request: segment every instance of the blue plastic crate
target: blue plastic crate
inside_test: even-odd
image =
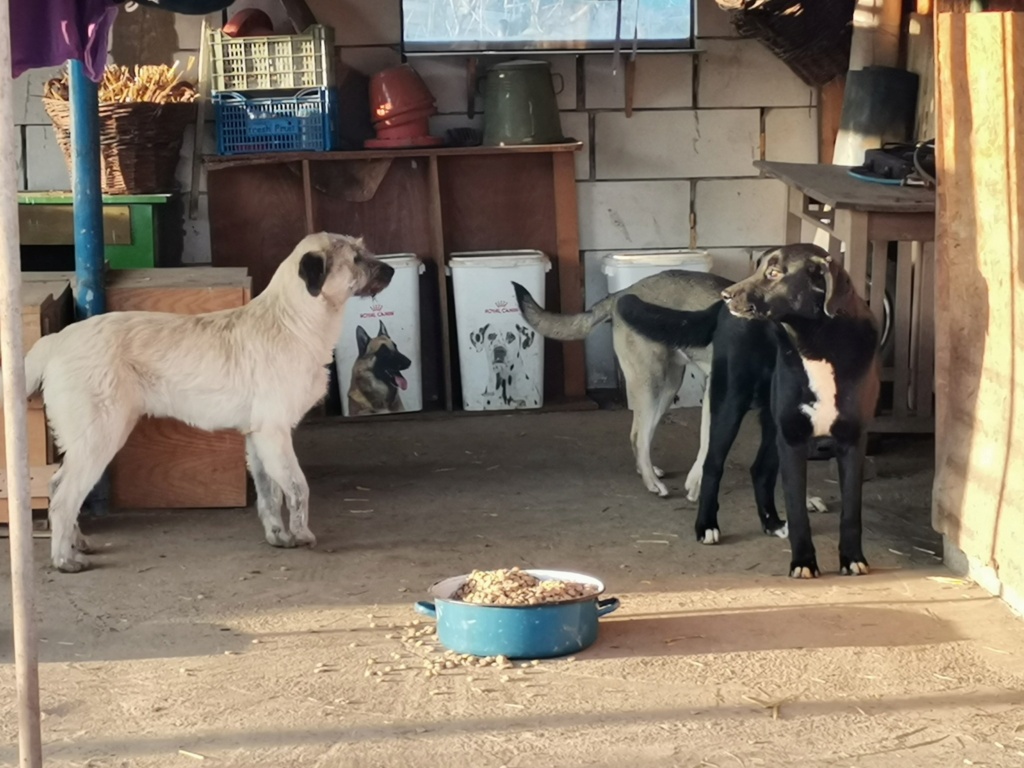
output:
[[[290,96],[251,97],[237,92],[217,92],[212,97],[215,115],[218,153],[222,155],[304,151],[323,151],[336,149],[337,103],[334,88],[309,88]]]

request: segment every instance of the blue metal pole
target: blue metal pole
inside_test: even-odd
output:
[[[105,312],[103,208],[100,163],[98,86],[86,76],[83,63],[77,59],[68,62],[71,118],[73,218],[75,231],[76,315],[79,320]],[[83,513],[99,516],[106,514],[109,506],[110,488],[109,473],[105,472],[86,500]]]
[[[104,278],[104,245],[100,167],[98,104],[98,87],[86,75],[83,62],[71,59],[69,66],[71,121],[73,211],[75,232],[76,314],[80,320],[104,312],[106,308]]]

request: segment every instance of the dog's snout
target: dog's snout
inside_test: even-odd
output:
[[[393,267],[383,262],[377,262],[368,273],[364,289],[356,294],[363,296],[368,295],[375,296],[386,288],[390,283],[395,271]]]
[[[731,289],[726,289],[721,292],[721,297],[727,304],[734,298],[734,294],[732,293]]]
[[[494,350],[494,358],[495,362],[501,363],[505,360],[507,353],[506,349],[503,347],[496,347]]]

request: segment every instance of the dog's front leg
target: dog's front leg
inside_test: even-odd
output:
[[[841,497],[840,539],[839,544],[840,573],[844,575],[865,575],[870,571],[862,550],[862,493],[864,458],[866,449],[866,437],[862,435],[858,441],[852,445],[845,442],[836,444]]]
[[[246,439],[246,456],[248,465],[253,478],[257,496],[257,510],[265,531],[265,539],[271,546],[288,548],[296,546],[296,539],[287,529],[281,516],[281,508],[283,500],[282,488],[269,476],[258,456],[250,434]]]
[[[290,429],[276,429],[256,432],[251,435],[254,450],[266,473],[282,490],[289,513],[289,530],[297,543],[315,546],[316,539],[308,526],[308,512],[309,492],[308,485],[294,451]]]
[[[700,439],[698,454],[687,476],[685,483],[685,488],[687,492],[687,498],[691,501],[697,501],[700,496],[700,491],[703,474],[703,465],[707,455],[710,436],[711,409],[710,404],[711,389],[710,384],[710,373],[708,373],[706,383],[701,412]]]
[[[762,441],[751,469],[751,476],[758,515],[764,532],[784,539],[788,537],[788,529],[785,523],[779,518],[775,502],[776,483],[779,473],[779,463],[777,429],[774,416],[768,408],[761,408],[759,415],[762,431]]]
[[[799,440],[792,444],[787,441],[784,435],[785,430],[780,430],[778,441],[779,456],[787,515],[788,536],[791,547],[791,561],[789,573],[791,577],[808,579],[820,576],[812,539],[806,501],[807,469],[808,454],[807,443]]]

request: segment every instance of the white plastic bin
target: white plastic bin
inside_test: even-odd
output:
[[[512,282],[521,283],[542,306],[545,294],[545,274],[551,267],[549,259],[540,251],[520,250],[453,253],[449,261],[456,315],[456,327],[464,409],[471,411],[528,409],[542,407],[544,384],[544,339],[521,318]]]
[[[710,256],[703,251],[681,249],[677,250],[643,253],[612,254],[603,259],[602,270],[607,277],[609,293],[615,293],[625,289],[642,279],[667,270],[680,269],[699,272],[710,272],[712,264]],[[696,365],[688,364],[685,368],[682,382],[671,408],[694,407],[701,405],[706,379],[704,374]]]
[[[420,315],[420,276],[426,268],[414,254],[403,253],[378,256],[396,270],[389,285],[375,297],[353,297],[346,304],[343,331],[334,351],[344,417],[419,411],[423,408]]]

